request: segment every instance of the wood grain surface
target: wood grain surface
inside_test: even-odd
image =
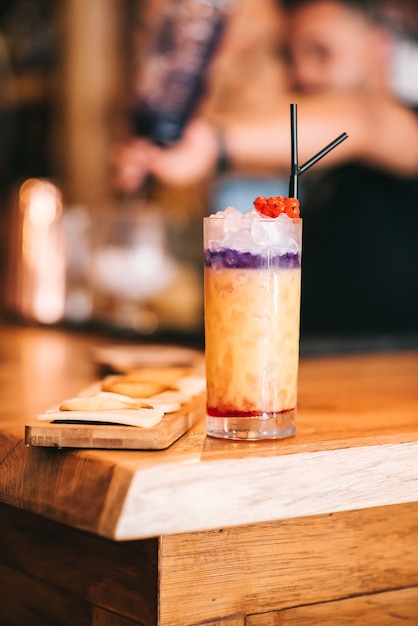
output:
[[[207,438],[202,419],[165,451],[30,448],[24,444],[24,426],[33,415],[74,394],[98,377],[93,356],[98,347],[112,342],[55,329],[0,327],[0,488],[2,531],[0,538],[0,623],[10,626],[73,626],[275,626],[393,626],[418,623],[418,570],[416,550],[418,539],[418,354],[412,351],[302,359],[300,370],[297,436],[280,442],[229,442]]]
[[[2,397],[0,412],[0,499],[10,504],[107,537],[121,540],[184,532],[408,502],[418,501],[418,354],[414,352],[342,356],[302,359],[299,380],[299,406],[296,437],[277,442],[229,442],[206,437],[203,419],[166,450],[147,451],[35,449],[24,445],[24,426],[28,419],[64,398],[73,395],[98,376],[91,354],[101,345],[111,345],[111,342],[49,328],[0,328],[0,382]]]
[[[290,609],[263,614],[247,616],[245,626],[397,626],[415,626],[418,622],[418,587],[369,594],[337,601],[297,607]]]
[[[115,620],[114,624],[126,626],[121,619],[126,619],[126,624],[156,625],[157,621],[158,544],[157,539],[126,543],[122,542],[116,543],[0,503],[1,532],[0,537],[0,625],[5,626],[84,626],[101,623],[96,614],[109,612]],[[92,611],[95,617],[92,621]]]
[[[418,541],[418,504],[414,503],[259,524],[199,533],[166,536],[161,539],[160,558],[160,621],[166,626],[201,623],[218,615],[258,615],[247,619],[245,624],[267,626],[294,624],[324,624],[328,626],[353,625],[369,626],[367,619],[349,622],[350,611],[359,614],[362,605],[348,602],[352,596],[363,596],[363,608],[370,604],[365,614],[384,615],[400,604],[403,596],[407,602],[403,610],[406,615],[418,615],[418,567],[415,547]],[[383,591],[394,591],[393,598],[368,600],[368,595]],[[397,599],[396,592],[409,587],[413,589]],[[332,606],[328,612],[328,602],[341,601]],[[321,603],[322,609],[309,606]],[[291,607],[295,607],[288,614],[283,610]],[[280,613],[268,615],[280,609]]]

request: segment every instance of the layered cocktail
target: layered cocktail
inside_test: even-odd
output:
[[[281,210],[275,218],[252,211],[244,215],[232,208],[204,219],[205,277],[205,341],[207,388],[207,433],[216,437],[238,439],[265,439],[291,436],[295,431],[299,350],[299,332],[302,222],[294,206],[287,210]]]

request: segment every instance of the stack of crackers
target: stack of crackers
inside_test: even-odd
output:
[[[38,420],[69,423],[78,422],[118,424],[149,428],[158,424],[165,414],[179,411],[182,405],[189,403],[194,397],[203,393],[205,389],[205,377],[197,374],[191,367],[140,367],[124,373],[107,376],[76,396],[65,400],[60,405],[36,416]]]

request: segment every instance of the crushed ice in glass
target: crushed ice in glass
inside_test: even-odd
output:
[[[223,218],[216,220],[217,228],[213,238],[210,242],[210,249],[227,248],[240,251],[262,252],[264,248],[275,246],[279,255],[300,253],[301,247],[300,237],[293,220],[283,213],[278,218],[265,218],[256,211],[252,210],[244,214],[232,207],[228,207],[225,211],[218,211],[209,218]]]

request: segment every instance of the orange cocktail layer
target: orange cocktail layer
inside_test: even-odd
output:
[[[247,416],[282,412],[296,407],[298,366],[300,294],[301,268],[274,268],[250,269],[228,268],[217,270],[205,266],[205,329],[208,414],[214,416],[243,415]]]

